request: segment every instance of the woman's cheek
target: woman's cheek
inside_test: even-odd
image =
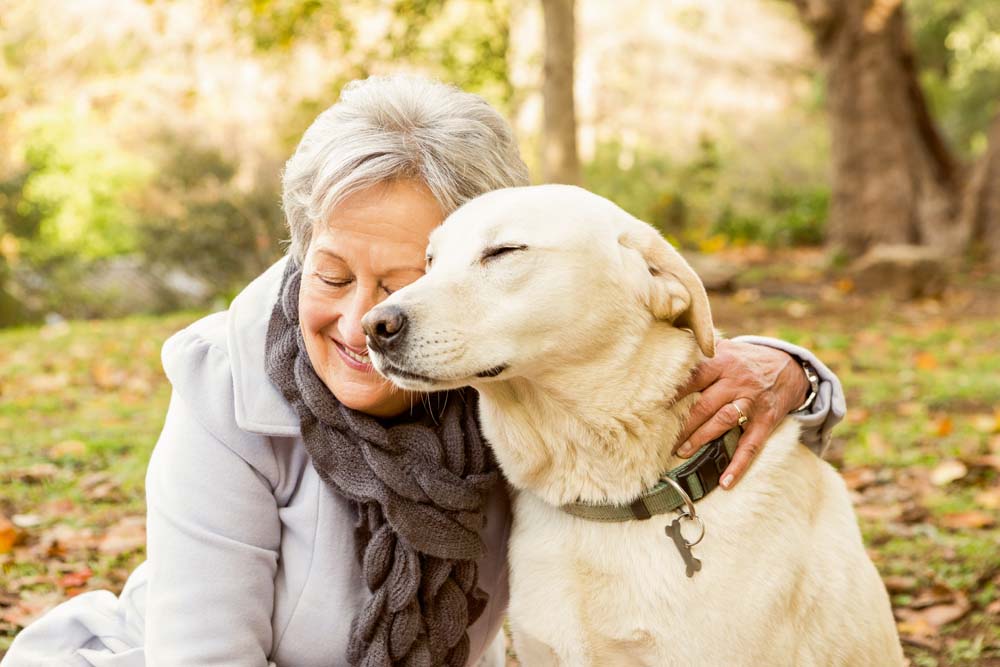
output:
[[[321,335],[323,330],[331,324],[336,321],[335,304],[308,289],[303,289],[300,293],[299,318],[305,334]]]

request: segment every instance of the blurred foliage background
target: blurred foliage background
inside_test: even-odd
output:
[[[885,579],[911,666],[1000,665],[1000,273],[1000,4],[995,0],[140,0],[0,0],[0,490],[0,657],[18,630],[56,603],[86,590],[120,588],[144,550],[142,476],[166,408],[170,388],[159,367],[159,347],[167,336],[227,301],[284,251],[279,175],[304,129],[356,77],[404,71],[436,77],[482,95],[511,121],[535,181],[575,182],[608,197],[680,244],[712,291],[714,321],[726,332],[774,335],[810,347],[842,377],[851,410],[829,454],[850,489],[870,553]]]
[[[0,325],[36,320],[54,312],[65,317],[93,317],[203,305],[229,295],[277,256],[284,233],[279,204],[279,171],[305,127],[351,78],[399,70],[423,72],[483,95],[514,122],[529,165],[540,174],[543,37],[541,7],[528,0],[353,0],[336,3],[278,0],[89,1],[4,0],[0,20],[0,278]],[[830,203],[829,134],[824,113],[825,73],[792,3],[762,0],[740,3],[631,0],[623,3],[579,2],[577,12],[576,110],[583,185],[609,197],[687,246],[711,250],[734,244],[798,245],[822,243]],[[986,132],[1000,88],[1000,6],[990,0],[913,0],[909,6],[922,83],[944,134],[963,156],[974,157],[986,151]]]

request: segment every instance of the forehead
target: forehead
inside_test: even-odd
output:
[[[415,254],[422,266],[423,251],[432,230],[440,224],[443,215],[437,202],[425,187],[411,182],[400,181],[377,185],[351,194],[334,207],[326,219],[315,226],[309,254],[318,259],[329,251],[347,260],[367,259],[376,264],[395,260],[401,255]]]

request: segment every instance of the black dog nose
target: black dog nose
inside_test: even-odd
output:
[[[362,321],[362,326],[365,332],[372,340],[376,347],[387,348],[401,339],[407,323],[407,319],[404,311],[401,307],[393,305],[379,306],[365,315]]]

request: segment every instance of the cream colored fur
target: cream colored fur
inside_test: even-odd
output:
[[[708,534],[693,550],[704,566],[693,578],[686,577],[681,556],[663,529],[675,515],[622,523],[592,523],[561,512],[558,505],[576,500],[628,503],[657,480],[662,472],[681,463],[669,453],[694,397],[671,404],[677,390],[700,359],[713,353],[714,337],[708,301],[700,281],[682,257],[653,230],[601,197],[564,185],[501,190],[478,198],[455,212],[431,237],[432,263],[426,277],[392,295],[381,307],[399,306],[408,317],[403,339],[385,354],[371,351],[377,368],[400,386],[422,391],[472,385],[479,391],[482,428],[516,494],[514,526],[510,544],[511,598],[509,613],[516,651],[524,666],[901,665],[903,660],[886,591],[866,554],[844,484],[834,470],[798,442],[798,423],[786,418],[733,491],[716,490],[696,505]],[[492,256],[489,248],[518,247]]]

